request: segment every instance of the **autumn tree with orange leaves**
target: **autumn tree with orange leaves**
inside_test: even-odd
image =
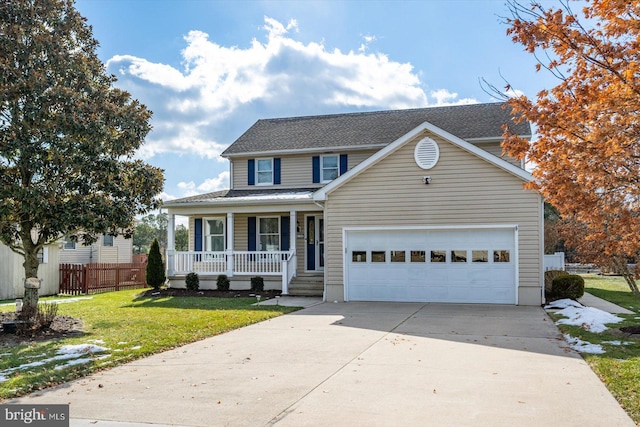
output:
[[[628,259],[637,257],[640,247],[640,0],[592,0],[583,8],[574,12],[571,1],[561,1],[548,9],[536,1],[524,5],[513,0],[508,3],[512,17],[505,19],[509,27],[506,33],[538,59],[537,69],[553,73],[559,80],[558,86],[540,92],[534,100],[524,96],[512,97],[508,101],[514,112],[537,125],[537,139],[532,143],[505,131],[504,151],[518,159],[526,158],[535,165],[533,182],[530,187],[539,190],[562,214],[569,231],[564,233],[567,246],[573,247],[589,262],[608,267],[623,275],[634,294],[640,296],[634,276],[627,267]]]

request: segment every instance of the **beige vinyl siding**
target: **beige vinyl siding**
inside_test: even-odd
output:
[[[281,184],[273,186],[252,186],[248,185],[248,162],[249,158],[233,159],[233,177],[234,189],[255,189],[256,187],[271,188],[307,188],[320,187],[325,184],[312,183],[312,156],[321,154],[315,154],[307,154],[284,156],[275,156],[281,158]],[[378,150],[364,150],[360,151],[341,153],[338,152],[330,154],[347,154],[348,158],[348,169],[352,168],[376,152]]]
[[[325,278],[328,300],[342,300],[344,296],[342,238],[343,227],[356,226],[420,226],[494,224],[517,224],[519,228],[519,304],[539,305],[541,301],[541,239],[540,235],[541,197],[533,191],[524,190],[522,180],[476,156],[436,136],[426,133],[438,142],[440,153],[439,163],[430,170],[419,169],[414,160],[414,149],[417,141],[426,135],[420,135],[328,195],[325,207],[325,220],[327,245]],[[425,185],[422,178],[426,175],[431,176],[431,184]]]
[[[7,299],[22,298],[24,295],[24,284],[25,276],[23,264],[24,258],[10,250],[7,246],[0,244],[0,300]],[[39,295],[54,295],[58,293],[59,285],[59,258],[60,250],[57,244],[47,246],[47,262],[39,265],[38,272],[38,276],[42,281]]]
[[[60,249],[60,263],[78,264],[101,263],[132,263],[133,246],[132,239],[128,239],[121,235],[114,237],[114,245],[110,247],[103,246],[103,236],[100,236],[94,244],[85,246],[80,243],[76,243],[76,249]]]
[[[490,144],[475,144],[480,148],[496,156],[501,158],[514,165],[521,168],[521,162],[512,157],[507,155],[503,155],[502,147],[501,147],[500,143],[492,143]]]

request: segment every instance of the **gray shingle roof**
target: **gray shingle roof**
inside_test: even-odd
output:
[[[270,197],[290,197],[310,195],[319,188],[274,189],[258,189],[240,190],[225,190],[203,194],[168,201],[163,204],[166,206],[199,203],[219,202],[233,200],[231,199]]]
[[[523,136],[531,135],[531,129],[528,122],[514,123],[509,107],[502,103],[479,104],[400,110],[285,118],[259,120],[222,153],[223,156],[249,153],[306,149],[378,145],[388,144],[426,121],[462,139],[500,138],[503,133],[502,124],[508,124],[513,132]]]

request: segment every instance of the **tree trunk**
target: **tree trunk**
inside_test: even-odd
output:
[[[30,250],[25,249],[25,260],[23,264],[25,271],[25,279],[33,278],[37,278],[38,272],[39,262],[37,258],[37,252],[32,244]],[[27,288],[25,285],[25,294],[23,302],[23,309],[28,313],[33,313],[37,312],[37,306],[39,298],[39,289],[35,288]]]
[[[626,262],[623,258],[619,257],[614,257],[613,260],[614,272],[623,276],[633,294],[638,298],[640,298],[640,291],[637,284],[635,280],[635,275],[630,271]]]

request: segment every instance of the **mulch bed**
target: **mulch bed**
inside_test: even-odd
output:
[[[83,326],[82,320],[68,316],[57,316],[49,328],[35,331],[25,336],[5,333],[0,323],[0,347],[6,347],[16,345],[68,337],[81,334]],[[0,322],[10,321],[16,320],[16,314],[13,312],[0,313]]]
[[[280,290],[266,290],[262,292],[257,292],[249,290],[231,290],[227,291],[209,290],[203,290],[193,291],[185,289],[175,288],[166,288],[168,289],[154,290],[148,290],[140,294],[140,296],[147,297],[204,297],[227,298],[254,297],[259,294],[264,299],[270,299],[282,294]]]

